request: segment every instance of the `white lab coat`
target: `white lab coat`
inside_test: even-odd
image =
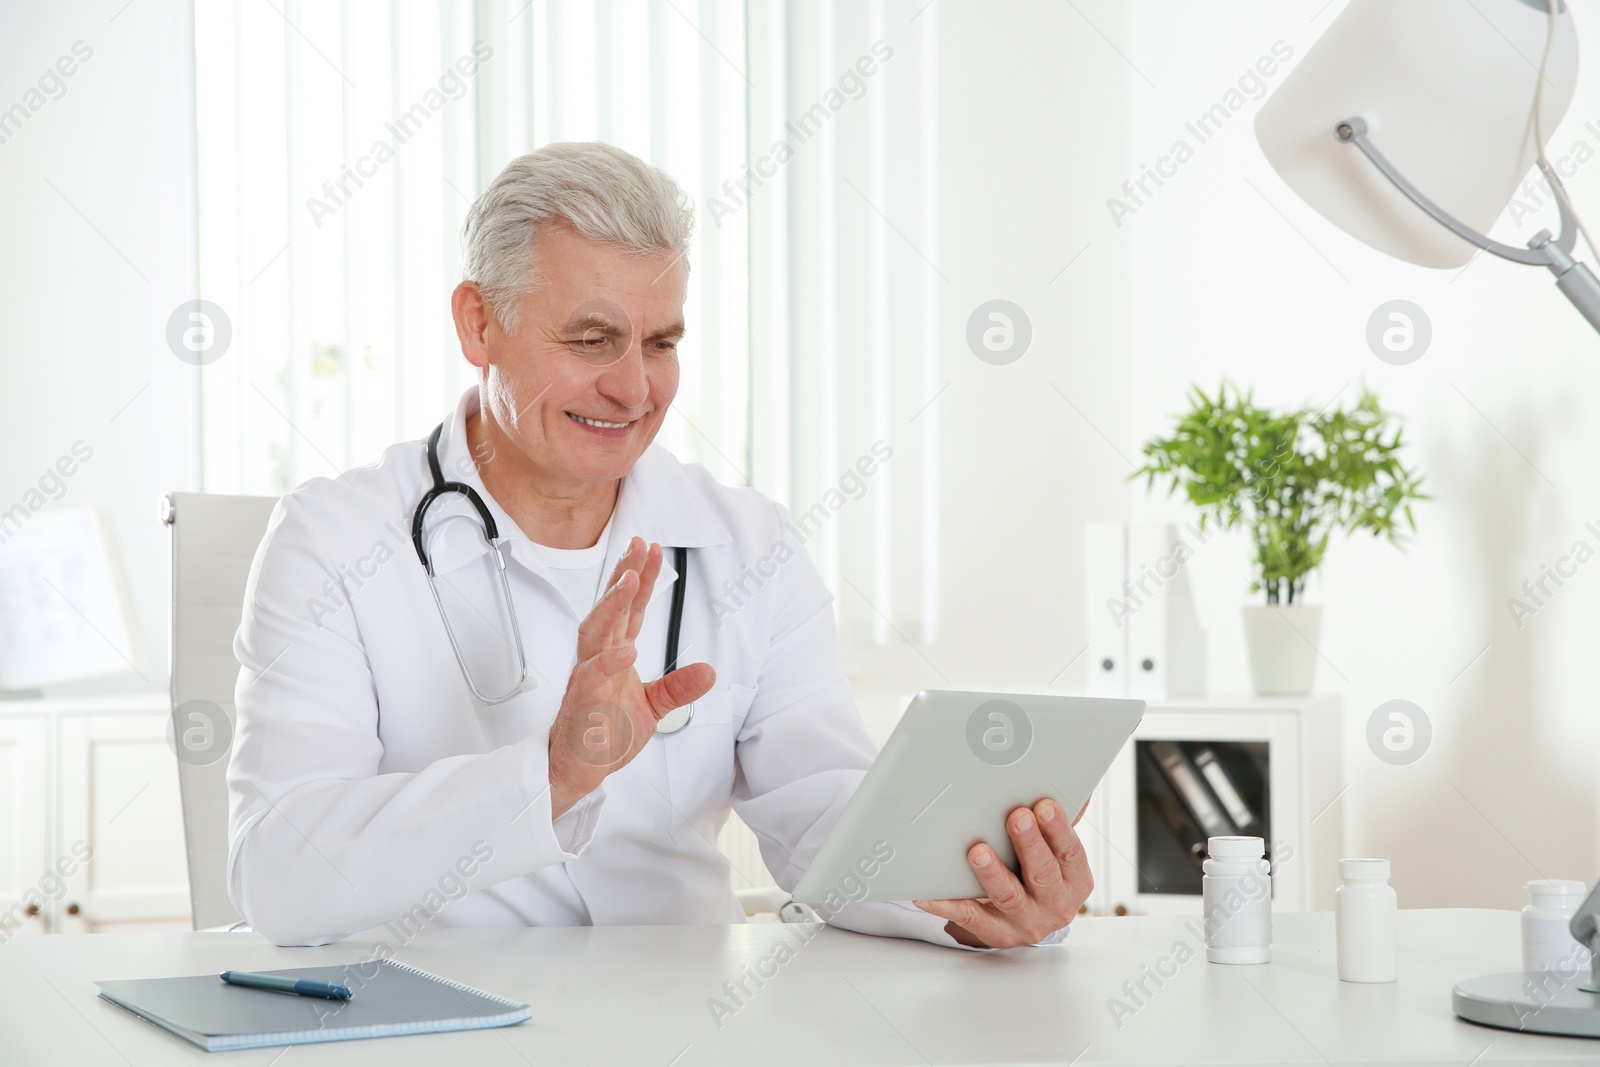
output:
[[[229,888],[233,902],[255,929],[278,944],[322,944],[393,921],[397,932],[423,927],[742,922],[717,837],[731,807],[759,836],[764,861],[781,887],[793,889],[875,756],[839,665],[831,598],[783,510],[753,489],[730,489],[653,445],[623,482],[602,574],[609,575],[632,534],[670,547],[637,643],[639,672],[647,681],[660,673],[674,574],[670,545],[691,549],[680,662],[708,661],[717,681],[680,734],[654,737],[632,761],[560,819],[551,820],[548,790],[548,731],[575,660],[577,616],[554,585],[539,552],[483,487],[465,441],[464,420],[479,404],[474,387],[445,425],[439,450],[444,474],[478,490],[510,545],[506,568],[536,689],[494,707],[477,705],[467,689],[410,538],[412,512],[430,483],[422,440],[391,446],[377,464],[305,483],[279,501],[254,561],[234,650],[239,661],[236,736],[227,775],[230,794]],[[439,585],[481,688],[503,692],[515,661],[484,546],[465,523],[450,522],[433,545]],[[953,945],[942,920],[902,903],[854,903],[830,919],[837,927]],[[439,509],[466,515],[458,496]]]

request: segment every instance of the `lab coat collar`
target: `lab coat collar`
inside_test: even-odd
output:
[[[651,444],[624,480],[612,518],[604,572],[608,575],[633,535],[667,547],[700,547],[730,543],[733,537],[683,463],[658,444]],[[548,582],[553,578],[538,545],[529,539],[484,486],[466,440],[465,421],[480,410],[479,386],[474,385],[464,393],[442,431],[439,447],[440,464],[445,478],[471,486],[482,498],[510,551],[509,556]],[[429,546],[436,574],[456,569],[481,557],[488,549],[480,536],[464,536],[463,524],[452,522],[450,535],[437,538]],[[670,551],[662,575],[666,580],[673,576]],[[420,463],[425,479],[429,478],[424,454]]]

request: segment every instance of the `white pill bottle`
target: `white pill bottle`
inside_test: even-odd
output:
[[[1397,980],[1398,958],[1397,927],[1397,895],[1388,882],[1391,873],[1389,860],[1358,858],[1340,860],[1340,873],[1343,884],[1335,890],[1335,908],[1338,976],[1341,981],[1360,983],[1383,983]]]
[[[1559,971],[1569,975],[1588,967],[1589,959],[1587,950],[1571,937],[1569,926],[1572,917],[1587,893],[1585,882],[1574,880],[1533,880],[1524,886],[1532,902],[1521,911],[1523,971]]]
[[[1202,884],[1203,918],[1208,962],[1223,964],[1260,964],[1270,962],[1272,882],[1263,839],[1259,837],[1217,836],[1208,839],[1208,858],[1204,863]]]

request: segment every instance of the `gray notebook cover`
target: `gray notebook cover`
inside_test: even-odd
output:
[[[349,986],[353,999],[344,1002],[230,985],[214,974],[194,976],[97,982],[101,997],[209,1051],[496,1027],[518,1023],[529,1017],[530,1007],[441,978],[388,959],[347,965],[276,970],[261,973],[316,980]]]

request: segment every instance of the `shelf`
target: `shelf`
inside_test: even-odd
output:
[[[48,716],[94,714],[147,714],[153,712],[167,713],[170,709],[170,696],[164,692],[148,692],[135,694],[104,696],[32,698],[0,700],[0,717],[13,716]]]

